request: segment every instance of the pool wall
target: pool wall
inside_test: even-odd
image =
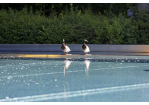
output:
[[[63,54],[63,51],[61,49],[61,44],[0,44],[0,53],[3,54],[61,54],[59,55]],[[149,45],[119,45],[101,44],[87,44],[89,47],[91,52],[88,53],[91,54],[95,54],[112,55],[149,55]],[[83,52],[81,48],[82,46],[82,44],[66,44],[70,47],[71,51],[71,52],[68,53],[75,54],[83,54]]]

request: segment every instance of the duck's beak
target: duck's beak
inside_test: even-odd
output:
[[[87,39],[86,42],[89,42]]]

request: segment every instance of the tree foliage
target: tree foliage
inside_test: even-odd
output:
[[[70,10],[71,6],[72,4],[74,8],[78,8],[77,9],[82,11],[83,12],[88,9],[92,10],[93,13],[98,14],[99,12],[103,14],[106,11],[111,11],[113,14],[118,15],[119,13],[123,13],[127,11],[127,9],[128,9],[134,6],[136,4],[132,3],[72,3],[74,4],[68,3],[0,3],[0,10],[4,9],[9,10],[9,8],[13,9],[14,10],[19,10],[19,11],[26,7],[29,9],[31,6],[33,10],[34,13],[37,10],[41,10],[43,15],[48,16],[54,12],[56,12],[57,15],[61,15],[59,14],[62,13],[67,9]]]
[[[71,4],[70,7],[67,7],[67,4],[57,4],[57,6],[65,5],[66,8],[63,10],[54,10],[57,7],[53,3],[49,5],[53,6],[50,14],[46,16],[44,11],[46,7],[45,4],[28,4],[29,8],[25,4],[21,4],[24,7],[18,7],[16,10],[15,7],[8,8],[4,7],[0,11],[0,23],[1,21],[0,27],[1,31],[0,32],[0,44],[58,44],[62,43],[62,39],[66,39],[66,43],[73,44],[78,44],[82,43],[83,39],[88,39],[90,44],[149,44],[149,14],[145,12],[140,14],[137,10],[134,16],[130,19],[126,18],[126,13],[124,12],[117,14],[112,11],[112,9],[106,10],[103,9],[103,13],[94,11],[90,8],[81,10],[80,8],[84,8],[91,7],[93,4],[87,4],[83,7],[80,6],[76,7],[77,4]],[[113,5],[111,4],[103,4],[106,5]],[[40,9],[35,8],[36,6]],[[43,6],[44,8],[39,8]],[[109,8],[113,8],[112,6]],[[119,9],[122,11],[124,10]],[[10,4],[5,4],[8,5]]]

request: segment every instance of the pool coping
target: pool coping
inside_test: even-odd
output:
[[[137,45],[119,44],[121,45],[115,44],[116,45],[108,44],[86,44],[89,46],[90,50],[89,54],[110,55],[149,55],[149,45]],[[51,55],[55,54],[62,55],[63,53],[62,49],[61,51],[61,45],[63,44],[0,44],[0,54],[19,54],[17,53],[22,54],[53,54]],[[82,44],[65,44],[68,45],[70,47],[71,51],[70,50],[69,54],[82,54],[84,53],[82,49]]]
[[[63,55],[64,53],[61,49],[61,44],[0,44],[0,58],[42,58],[46,59],[51,58],[84,58],[103,59],[142,59],[149,59],[149,45],[135,45],[121,44],[117,45],[107,44],[86,44],[89,46],[90,50],[89,54],[87,55],[83,55],[84,53],[81,47],[82,47],[82,44],[65,44],[69,46],[71,50],[68,55]]]

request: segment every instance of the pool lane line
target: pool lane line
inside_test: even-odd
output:
[[[32,74],[20,75],[8,76],[4,76],[0,77],[1,78],[10,78],[8,79],[15,77],[25,77],[32,76],[45,75],[59,74],[63,74],[65,72],[53,72],[51,73],[46,73]],[[119,68],[117,69],[121,68],[119,69],[128,68],[135,68],[136,66],[128,66],[129,67],[125,66],[127,67],[118,67],[108,68],[94,69],[89,69],[89,71],[95,71],[109,69],[116,69]],[[81,71],[81,72],[86,70],[75,70],[73,71],[66,71],[65,73],[79,72]],[[137,66],[138,67],[139,67],[141,66]]]
[[[45,75],[57,74],[61,74],[65,72],[53,72],[51,73],[46,73],[32,74],[20,75],[8,76],[4,76],[0,77],[1,78],[7,78],[20,77],[25,77],[32,76]],[[84,71],[86,70],[78,70],[76,71],[68,71],[64,73],[66,73],[75,72]]]
[[[40,101],[49,100],[49,101],[53,99],[67,98],[72,97],[84,96],[98,94],[108,93],[113,92],[122,91],[126,91],[138,89],[149,88],[149,83],[145,83],[143,84],[137,84],[129,85],[119,86],[109,87],[101,88],[89,89],[83,90],[73,91],[65,92],[53,93],[47,94],[37,95],[29,96],[21,97],[17,97],[11,98],[7,97],[4,99],[0,99],[0,102],[27,102]]]

